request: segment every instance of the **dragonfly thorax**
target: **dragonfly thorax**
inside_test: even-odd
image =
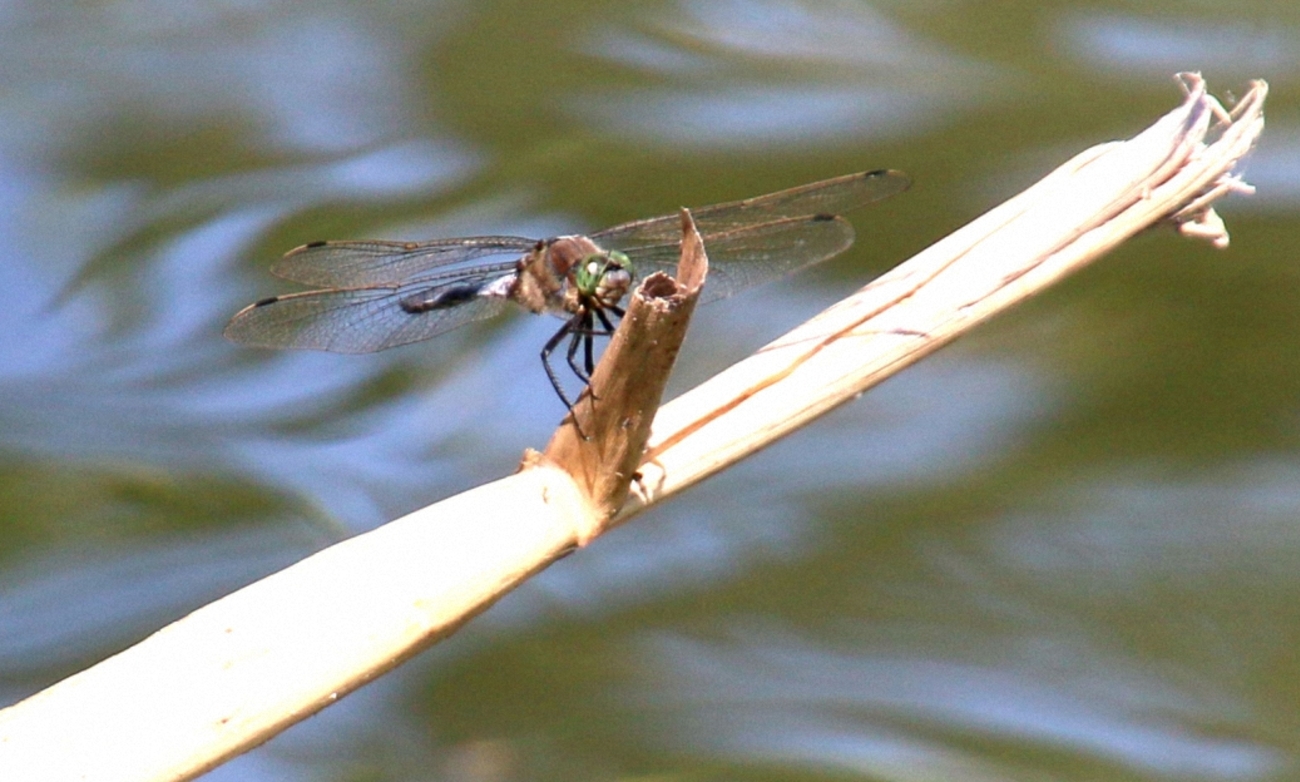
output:
[[[509,283],[508,297],[531,312],[545,312],[565,316],[593,308],[600,309],[616,306],[626,294],[633,281],[632,265],[627,256],[619,251],[605,251],[584,235],[558,237],[538,243],[535,249],[519,260],[516,273]]]

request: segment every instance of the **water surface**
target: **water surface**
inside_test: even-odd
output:
[[[857,779],[1290,779],[1300,773],[1300,367],[1300,222],[1293,79],[1300,67],[1300,12],[1265,5],[1249,11],[1168,5],[866,3],[837,0],[606,2],[150,3],[108,4],[13,3],[0,14],[0,243],[0,667],[3,704],[21,699],[209,601],[342,538],[513,470],[522,449],[541,445],[561,416],[536,355],[558,323],[519,314],[403,349],[361,357],[245,350],[220,339],[227,317],[253,299],[290,289],[265,271],[277,254],[312,239],[564,233],[767,192],[855,170],[900,167],[916,180],[911,192],[854,215],[858,245],[825,266],[700,311],[673,384],[679,391],[701,381],[1097,142],[1132,135],[1179,102],[1173,72],[1202,69],[1219,95],[1261,76],[1273,82],[1268,133],[1245,171],[1260,193],[1222,206],[1234,241],[1225,253],[1160,230],[1137,238],[1095,266],[798,434],[552,567],[446,643],[209,777],[214,780]]]

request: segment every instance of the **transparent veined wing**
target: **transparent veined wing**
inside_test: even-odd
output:
[[[442,285],[420,284],[347,288],[301,292],[262,300],[237,313],[226,327],[224,335],[235,342],[260,347],[314,349],[342,353],[367,353],[424,340],[471,322],[493,316],[503,308],[505,299],[475,295],[481,287],[493,281],[492,277],[472,278],[461,275],[453,281]],[[412,300],[429,300],[441,296],[446,297],[450,306],[416,311],[403,304]]]
[[[277,276],[308,285],[336,288],[352,288],[375,285],[398,285],[415,282],[449,279],[466,274],[480,274],[512,268],[518,257],[536,247],[536,239],[507,236],[481,236],[419,242],[371,241],[340,241],[316,242],[295,248],[272,265],[271,272]],[[486,261],[494,256],[505,256],[494,261]]]
[[[503,305],[502,294],[478,295],[488,286],[516,273],[518,259],[538,246],[535,239],[507,236],[482,236],[420,242],[364,241],[317,242],[294,249],[271,267],[276,275],[323,289],[264,299],[238,313],[226,328],[226,337],[245,344],[270,347],[310,348],[349,353],[371,352],[426,339],[462,325],[496,314]],[[697,209],[693,213],[712,263],[704,300],[711,301],[834,256],[853,244],[853,228],[836,215],[905,190],[910,181],[900,172],[885,170],[848,175],[749,199]],[[674,271],[679,254],[680,225],[677,214],[619,225],[590,235],[604,249],[626,251],[638,276],[644,277],[656,270]]]
[[[711,242],[715,235],[730,234],[740,228],[802,217],[837,215],[902,192],[910,185],[910,178],[895,170],[878,170],[847,175],[804,185],[757,197],[692,210],[692,215],[712,258]],[[623,224],[592,234],[591,238],[606,249],[631,250],[641,246],[652,246],[680,241],[680,216],[673,214]]]
[[[700,298],[701,303],[717,300],[835,256],[852,245],[854,238],[853,226],[842,218],[825,214],[777,220],[711,234],[705,241],[705,250],[710,260],[708,277]],[[680,254],[680,245],[678,240],[628,250],[627,254],[639,280],[660,269],[674,275]]]

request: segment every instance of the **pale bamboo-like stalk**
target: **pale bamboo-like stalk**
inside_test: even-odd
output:
[[[125,651],[0,712],[0,780],[179,780],[192,778],[308,716],[450,633],[532,574],[602,529],[711,475],[858,394],[994,314],[1040,290],[1147,227],[1173,218],[1185,233],[1226,245],[1227,235],[1209,203],[1226,192],[1248,190],[1232,173],[1261,131],[1265,84],[1256,81],[1229,118],[1195,75],[1182,76],[1188,99],[1133,140],[1091,148],[1033,186],[775,342],[660,410],[629,501],[614,519],[568,475],[543,459],[517,474],[463,493],[337,545],[196,611]]]
[[[1033,186],[965,226],[806,323],[661,408],[633,494],[616,523],[734,463],[854,397],[994,315],[1096,259],[1140,231],[1170,219],[1183,233],[1226,247],[1229,237],[1210,203],[1228,192],[1254,192],[1233,173],[1262,131],[1266,83],[1257,80],[1230,116],[1207,91],[1199,74],[1179,74],[1188,97],[1181,106],[1129,141],[1107,143],[1085,150]]]

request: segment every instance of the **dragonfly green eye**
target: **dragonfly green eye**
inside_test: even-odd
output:
[[[622,299],[631,286],[633,279],[631,263],[625,254],[618,251],[610,251],[603,256],[603,262],[599,264],[599,275],[592,293],[593,297],[606,306],[615,305]]]
[[[616,250],[602,253],[589,255],[574,271],[574,284],[578,291],[601,301],[616,301],[620,299],[632,281],[631,262],[625,254]]]
[[[632,262],[626,254],[620,251],[614,250],[606,253],[607,261],[607,269],[616,267],[629,273],[633,273],[633,266]]]

